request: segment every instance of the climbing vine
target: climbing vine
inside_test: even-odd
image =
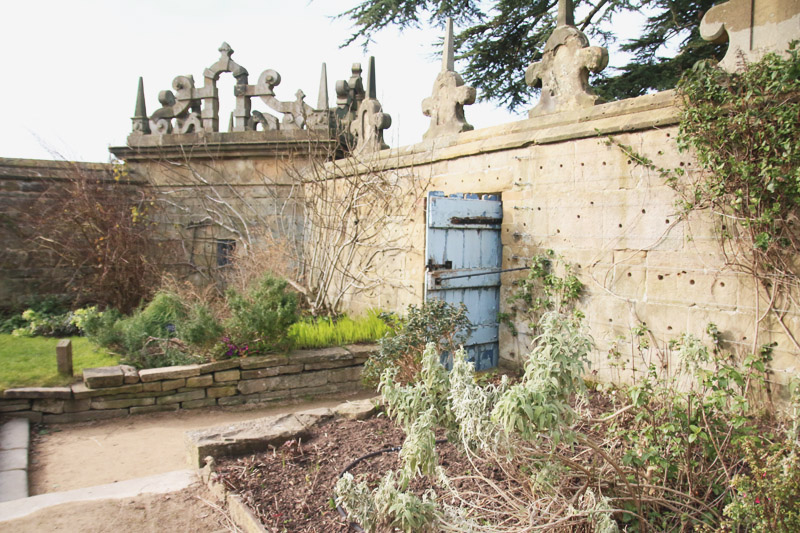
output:
[[[800,264],[796,259],[800,250],[800,86],[800,51],[795,42],[785,58],[771,53],[741,72],[730,73],[709,62],[700,62],[684,76],[678,87],[682,110],[677,141],[679,150],[692,152],[702,168],[701,172],[688,174],[684,168],[659,168],[647,157],[613,139],[608,140],[638,164],[658,172],[668,185],[679,194],[678,206],[684,215],[703,209],[714,214],[717,232],[726,262],[734,270],[754,276],[758,290],[769,301],[767,309],[758,310],[760,298],[755,298],[759,321],[770,309],[789,337],[779,309],[796,303],[793,292],[800,284]]]

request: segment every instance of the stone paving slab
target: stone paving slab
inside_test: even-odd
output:
[[[28,470],[28,447],[23,448],[19,448],[8,450],[4,450],[0,451],[0,472],[12,470]]]
[[[8,450],[18,448],[23,448],[27,449],[29,445],[30,435],[30,423],[27,419],[19,418],[13,418],[0,427],[0,450]]]
[[[28,490],[28,480],[27,471],[23,470],[11,470],[0,472],[0,502],[9,502],[15,505],[18,500],[27,498],[29,493]],[[0,513],[0,519],[2,519],[2,513]],[[0,503],[0,507],[4,504]]]
[[[267,450],[271,446],[277,446],[292,438],[305,437],[310,426],[323,419],[332,417],[334,412],[327,408],[322,408],[290,414],[277,415],[221,426],[187,432],[187,448],[190,465],[198,468],[202,467],[205,457],[235,456]]]
[[[30,421],[26,418],[13,418],[0,426],[0,503],[28,497],[29,492],[28,483],[28,460],[30,441]]]
[[[161,494],[183,490],[198,481],[197,472],[193,470],[180,470],[151,476],[62,492],[50,493],[29,497],[11,502],[0,503],[0,522],[23,517],[42,509],[66,503],[110,499],[117,499],[134,497],[143,494]]]

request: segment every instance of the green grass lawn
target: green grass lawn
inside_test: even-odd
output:
[[[60,339],[41,337],[15,337],[8,334],[0,334],[0,390],[18,387],[51,386],[61,386],[71,384],[75,379],[58,375],[55,346]],[[116,365],[119,361],[118,356],[110,354],[107,350],[97,347],[82,337],[71,337],[73,352],[73,367],[75,375],[80,376],[84,368]]]

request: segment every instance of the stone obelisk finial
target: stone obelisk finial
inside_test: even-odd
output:
[[[368,68],[367,79],[367,93],[366,97],[370,99],[377,99],[376,79],[375,60],[374,56],[370,56]]]
[[[443,43],[442,62],[442,71],[454,71],[455,54],[454,51],[453,28],[453,22],[451,17],[448,17],[446,24],[446,30]]]
[[[597,73],[608,65],[608,51],[601,47],[590,47],[587,36],[574,26],[573,0],[559,0],[558,7],[557,26],[547,41],[540,61],[529,65],[526,71],[525,78],[528,85],[541,88],[541,95],[538,104],[528,112],[530,117],[594,106],[600,100],[588,84],[588,71]]]
[[[329,108],[328,84],[327,79],[327,74],[326,63],[322,62],[320,82],[318,95],[317,110],[328,110]]]
[[[423,135],[424,140],[443,135],[450,135],[474,129],[471,125],[466,122],[464,114],[464,106],[474,103],[476,96],[475,89],[465,85],[463,79],[454,69],[454,63],[455,59],[452,18],[447,18],[444,46],[442,54],[442,70],[435,80],[431,96],[422,101],[423,114],[430,117],[431,121],[428,131]]]
[[[574,15],[573,0],[559,0],[558,4],[557,27],[564,26],[574,26]]]
[[[146,110],[145,99],[143,84],[143,78],[139,77],[137,96],[134,116],[132,118],[132,129],[133,133],[146,134],[150,133],[149,121]]]

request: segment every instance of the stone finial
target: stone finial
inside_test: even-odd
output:
[[[588,82],[589,71],[596,73],[604,69],[608,63],[608,52],[604,47],[589,46],[588,38],[572,24],[573,17],[571,0],[559,0],[559,9],[557,26],[547,41],[541,61],[528,65],[525,76],[528,86],[541,87],[540,99],[537,105],[528,112],[530,117],[590,107],[600,102],[599,98],[591,89]]]
[[[151,132],[149,124],[149,121],[146,110],[145,98],[143,84],[143,78],[139,77],[137,96],[134,116],[132,118],[132,132],[136,134],[148,134]]]
[[[791,41],[800,39],[800,3],[796,0],[731,0],[714,6],[707,11],[700,24],[700,33],[703,39],[717,43],[729,42],[727,53],[719,63],[720,67],[730,72],[734,72],[743,69],[747,62],[757,61],[767,52],[785,54]]]
[[[356,138],[356,144],[353,153],[357,155],[376,152],[390,147],[383,141],[383,131],[391,126],[391,116],[383,112],[381,104],[377,99],[375,61],[374,57],[370,57],[368,76],[368,92],[358,106],[355,118],[350,125],[350,133]],[[360,64],[358,71],[360,80]],[[354,65],[353,74],[356,70]]]
[[[317,110],[329,110],[329,105],[328,88],[326,62],[325,64],[323,61],[321,70],[320,83],[318,95]]]
[[[430,126],[422,138],[427,139],[443,135],[455,134],[474,129],[471,125],[466,122],[464,114],[464,105],[469,105],[475,103],[476,91],[473,87],[465,85],[463,79],[454,69],[454,51],[452,18],[448,18],[446,28],[442,61],[442,71],[438,74],[433,86],[432,95],[422,101],[422,107],[423,114],[431,118]]]

